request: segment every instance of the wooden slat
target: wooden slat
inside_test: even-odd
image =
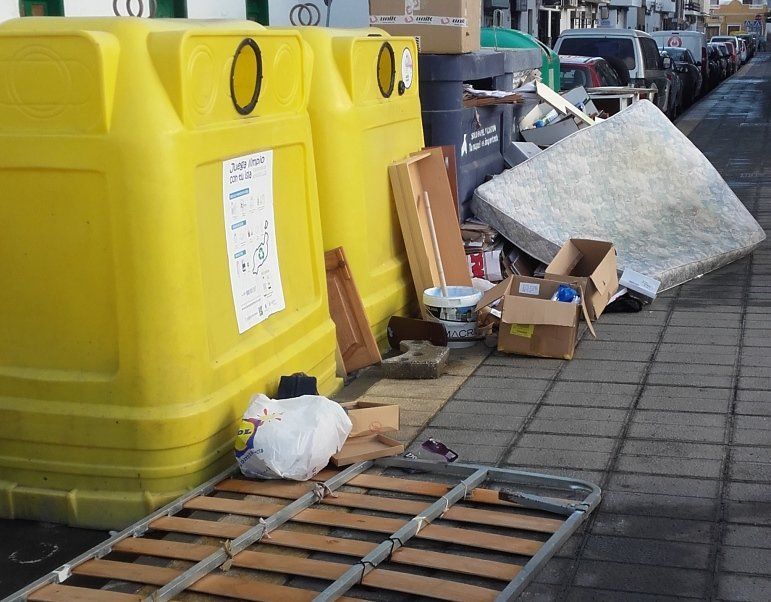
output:
[[[431,551],[408,548],[401,548],[392,555],[391,562],[437,569],[476,576],[481,575],[501,581],[511,581],[521,569],[520,565],[499,562]],[[260,544],[275,545],[311,551],[318,551],[353,556],[361,558],[374,549],[377,544],[369,542],[322,535],[281,530],[271,531],[271,538],[261,540]],[[248,526],[204,520],[173,517],[165,517],[154,522],[152,527],[163,531],[232,539],[240,535],[247,530]]]
[[[187,591],[202,593],[255,602],[273,602],[277,600],[284,602],[310,602],[318,592],[291,587],[249,580],[215,573],[211,573],[203,577],[187,588]],[[162,567],[157,567],[135,563],[128,563],[105,560],[91,560],[73,569],[73,573],[87,576],[141,583],[154,586],[164,586],[183,571]],[[353,598],[346,598],[349,602]]]
[[[525,530],[544,533],[555,533],[563,523],[563,520],[530,516],[515,513],[471,508],[456,505],[449,508],[442,518],[455,521]],[[420,513],[428,506],[426,502],[343,492],[336,492],[335,497],[329,495],[322,500],[323,504],[353,508],[366,509],[414,516]],[[216,486],[216,490],[288,499],[296,499],[312,489],[312,485],[306,483],[288,484],[277,482],[268,482],[248,481],[240,479],[227,479]]]
[[[428,524],[418,532],[417,537],[429,540],[464,545],[472,547],[502,552],[533,556],[541,546],[542,542],[484,532],[432,524]],[[406,523],[402,520],[309,508],[300,512],[292,518],[293,521],[310,524],[345,528],[390,534],[395,532]],[[279,504],[263,504],[240,500],[200,496],[186,502],[184,508],[249,516],[266,517],[279,511],[284,507]]]
[[[32,602],[138,602],[142,600],[142,596],[99,589],[93,589],[57,584],[50,584],[32,592],[26,599]]]
[[[384,569],[376,568],[363,578],[362,585],[403,593],[409,593],[454,602],[464,602],[474,600],[494,600],[498,592],[494,590],[430,577],[426,577]],[[340,577],[349,568],[348,564],[246,550],[233,557],[233,566],[242,568],[302,576],[332,581]],[[194,562],[200,561],[218,549],[214,546],[137,538],[130,538],[116,544],[115,550],[143,555],[156,556]]]
[[[453,488],[456,484],[450,485],[438,483],[365,474],[360,474],[350,479],[345,485],[355,486],[363,488],[434,497],[441,497]],[[518,507],[518,504],[498,499],[498,491],[484,488],[474,488],[466,498],[466,501],[502,506]],[[339,471],[324,469],[313,478],[314,481],[325,481],[336,475]],[[564,501],[560,498],[549,498],[558,501]]]
[[[514,578],[521,569],[520,565],[487,560],[446,553],[403,547],[393,553],[391,562],[477,576],[482,575],[489,578],[507,582]],[[278,530],[271,533],[271,540],[262,540],[265,543],[308,550],[344,554],[362,557],[374,549],[377,544],[313,534]]]

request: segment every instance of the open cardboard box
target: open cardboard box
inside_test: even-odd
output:
[[[352,438],[375,434],[398,431],[400,427],[400,406],[396,404],[388,404],[376,402],[360,401],[342,403],[341,405],[346,412],[353,425],[348,438]]]
[[[619,286],[617,268],[616,251],[612,243],[603,241],[584,239],[570,239],[565,243],[546,269],[545,277],[555,280],[577,284],[585,291],[585,300],[590,319],[595,320],[600,316]]]
[[[512,276],[486,292],[477,305],[478,310],[488,306],[501,299],[498,344],[499,351],[531,356],[566,359],[572,359],[577,342],[580,315],[583,314],[592,335],[596,336],[584,303],[584,292],[581,288],[581,303],[577,304],[552,301],[551,298],[563,282],[555,280],[533,278],[521,276]]]

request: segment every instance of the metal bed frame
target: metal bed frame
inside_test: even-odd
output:
[[[358,584],[406,593],[406,585],[399,589],[398,580],[426,583],[421,595],[446,599],[494,599],[501,602],[515,599],[602,500],[600,489],[591,483],[574,479],[486,466],[437,463],[404,458],[390,458],[361,462],[339,472],[321,471],[314,484],[283,481],[255,481],[241,478],[233,467],[132,525],[2,601],[23,602],[30,600],[71,600],[76,594],[84,599],[167,601],[188,590],[241,599],[272,600],[289,594],[322,602],[344,599],[347,592]],[[227,572],[231,565],[268,571],[257,561],[239,563],[239,555],[258,542],[271,544],[271,533],[290,520],[390,534],[378,544],[366,543],[369,551],[351,565],[285,557],[284,569],[274,571],[294,576],[323,577],[286,568],[286,559],[309,563],[314,573],[317,566],[333,573],[330,584],[321,592],[254,581],[258,587],[241,591],[243,580],[212,572],[219,568]],[[505,571],[513,576],[501,591],[466,585],[459,581],[447,580],[458,593],[441,593],[436,586],[440,579],[377,568],[386,561],[400,562],[399,550],[415,537],[531,557],[523,566]],[[221,547],[171,543],[178,552],[155,552],[155,556],[197,561],[185,570],[175,571],[172,579],[157,584],[149,578],[127,576],[121,567],[154,567],[101,560],[115,551],[151,557],[159,540],[142,539],[151,530],[204,535],[214,530],[198,523],[212,523],[225,538]],[[455,553],[433,553],[414,548],[406,551],[413,560],[403,563],[471,575],[475,564],[498,568],[502,563],[471,558]],[[161,586],[147,596],[67,585],[74,574]],[[545,542],[438,525],[433,521],[448,520],[551,534]],[[247,526],[177,518],[171,526],[165,524],[185,509],[260,517],[257,525]],[[405,522],[354,513],[341,513],[312,509],[318,504],[409,514],[405,508],[423,509]],[[255,504],[250,501],[209,497],[221,491],[293,499],[288,505]],[[452,480],[453,484],[365,474],[369,469],[392,472],[399,470]],[[290,531],[273,544],[323,552],[323,547],[304,544],[292,545]],[[412,494],[413,499],[370,495],[375,490]],[[345,485],[364,488],[368,494],[336,493]],[[440,561],[439,566],[413,559],[422,553]],[[424,507],[414,496],[432,497],[436,500]],[[532,510],[561,518],[534,518]],[[501,489],[482,489],[484,482],[496,483]],[[339,539],[351,545],[362,543],[352,539]],[[373,579],[372,571],[380,571],[380,579]]]

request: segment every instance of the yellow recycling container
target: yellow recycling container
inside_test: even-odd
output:
[[[415,302],[413,286],[388,174],[388,165],[424,147],[417,73],[417,50],[414,38],[394,37],[379,29],[349,30],[311,27],[299,29],[314,51],[314,65],[309,108],[312,126],[324,245],[325,250],[343,246],[373,333],[382,345],[385,338],[387,321],[392,314],[405,314]]]
[[[24,18],[0,25],[0,286],[0,516],[39,519],[100,528],[123,526],[231,465],[235,428],[251,394],[275,391],[279,375],[302,371],[317,376],[322,394],[336,389],[334,326],[329,317],[308,108],[312,55],[297,31],[271,31],[253,23],[128,19]]]

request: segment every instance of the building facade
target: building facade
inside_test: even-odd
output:
[[[736,32],[755,32],[766,37],[767,20],[771,12],[765,0],[732,0],[725,2],[719,2],[719,0],[711,0],[709,15],[706,25],[708,36],[717,35],[729,35]]]

